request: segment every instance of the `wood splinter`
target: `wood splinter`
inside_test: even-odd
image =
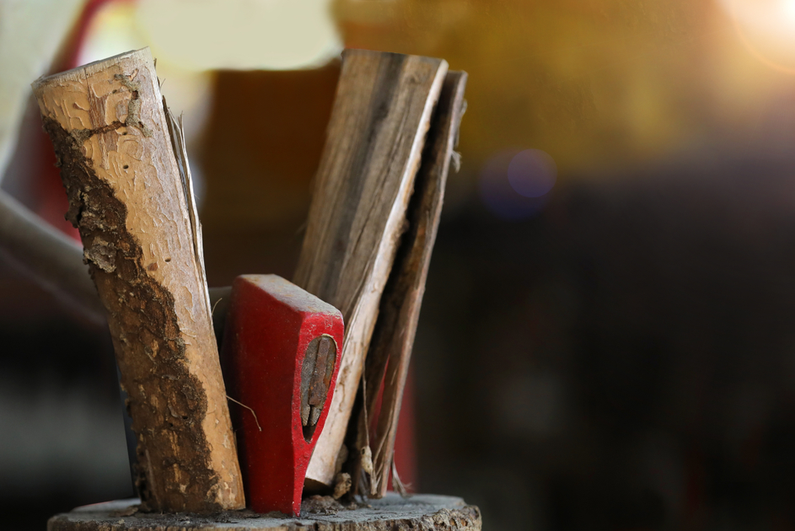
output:
[[[365,450],[367,455],[348,464],[354,492],[378,498],[386,495],[391,473],[397,491],[401,488],[400,480],[393,471],[394,463],[393,455],[402,400],[432,252],[441,215],[445,187],[458,136],[458,128],[465,108],[464,93],[467,73],[450,71],[446,76],[428,135],[420,169],[415,181],[413,194],[406,213],[408,228],[402,237],[389,278],[382,294],[378,316],[366,360],[362,399],[357,405],[357,419],[349,424],[349,439],[361,456]]]
[[[67,218],[79,230],[84,246],[84,257],[105,309],[121,374],[121,383],[129,397],[127,404],[137,436],[138,486],[144,509],[172,512],[203,512],[243,508],[245,504],[242,485],[213,329],[200,246],[196,244],[200,234],[186,192],[169,134],[166,116],[150,51],[144,48],[36,81],[33,86],[47,132],[53,143],[69,199]]]

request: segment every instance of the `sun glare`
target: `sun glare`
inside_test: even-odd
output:
[[[795,24],[795,0],[781,0],[780,6],[784,15],[788,22]]]
[[[782,73],[795,74],[795,0],[719,0],[718,4],[733,20],[737,35],[751,54],[764,64]]]

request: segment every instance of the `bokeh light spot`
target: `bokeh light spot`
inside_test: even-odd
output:
[[[545,195],[551,190],[555,183],[557,174],[557,168],[552,157],[545,152],[537,149],[529,149],[520,152],[513,157],[507,169],[507,177],[512,188],[520,195],[530,198],[537,198]]]
[[[481,199],[488,210],[498,217],[507,220],[519,220],[533,217],[540,213],[550,198],[548,193],[554,183],[554,174],[550,185],[547,181],[547,191],[536,197],[531,197],[518,192],[509,180],[509,171],[515,159],[514,171],[520,187],[526,192],[537,192],[543,188],[538,185],[532,186],[524,181],[533,179],[528,177],[528,167],[534,171],[538,165],[527,163],[532,158],[524,156],[517,158],[521,154],[531,150],[522,151],[514,149],[498,152],[490,158],[481,171],[479,183],[479,188]]]

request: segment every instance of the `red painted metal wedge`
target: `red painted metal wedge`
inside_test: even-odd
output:
[[[223,341],[223,360],[229,397],[245,407],[232,407],[247,502],[250,508],[259,513],[277,511],[296,516],[300,514],[301,496],[308,463],[327,416],[339,367],[338,357],[342,350],[343,332],[342,314],[337,309],[277,275],[245,275],[236,278],[233,284]]]

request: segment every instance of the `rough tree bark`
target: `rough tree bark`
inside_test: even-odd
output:
[[[194,244],[198,229],[190,224],[189,207],[168,132],[166,116],[151,55],[146,48],[35,81],[33,86],[47,132],[52,139],[69,199],[67,218],[79,229],[91,275],[105,307],[138,444],[138,487],[143,503],[150,510],[203,512],[244,507],[243,490],[212,324],[201,258]]]

